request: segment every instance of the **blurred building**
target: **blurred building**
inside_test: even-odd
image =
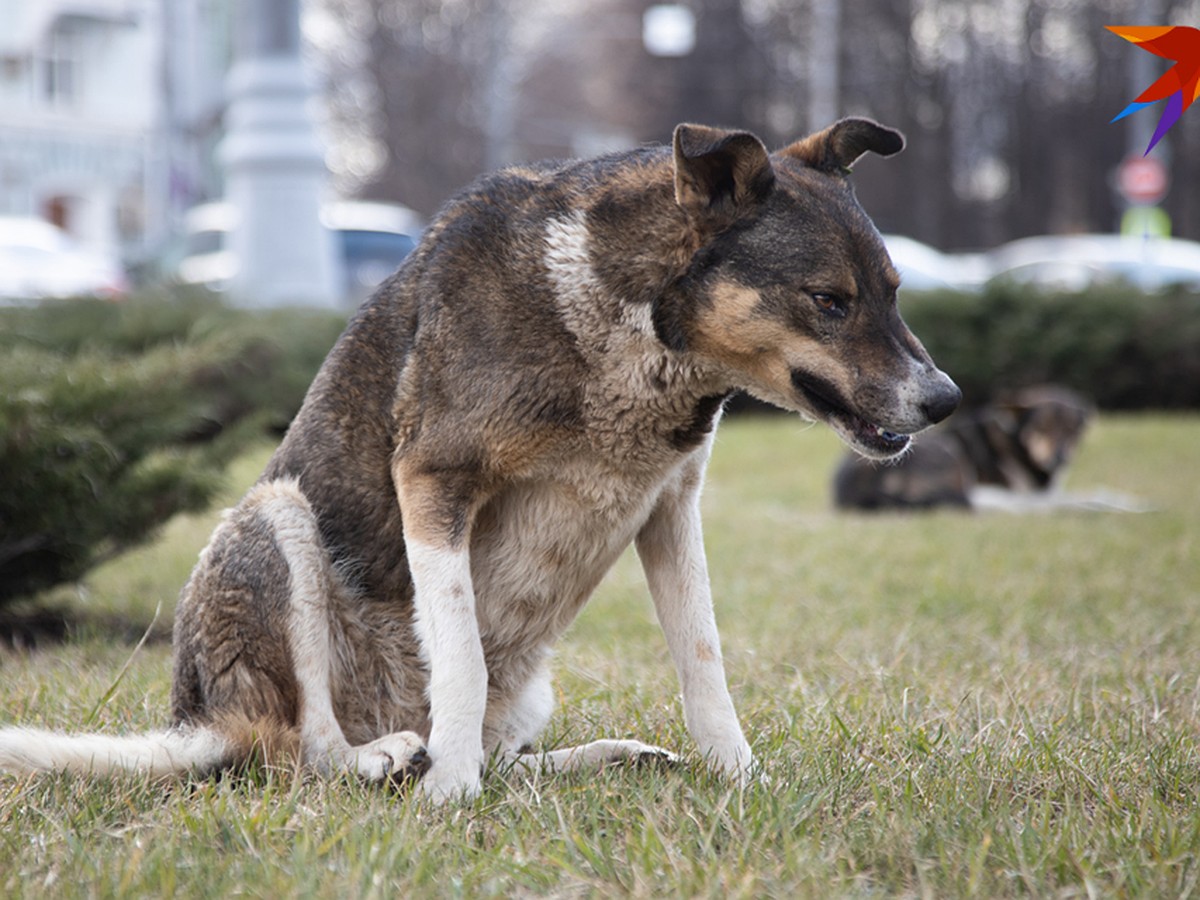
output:
[[[224,75],[229,63],[229,0],[0,0],[0,214],[36,215],[60,225],[86,245],[119,253],[134,261],[157,249],[192,203],[215,193],[212,148],[217,141],[224,102]]]

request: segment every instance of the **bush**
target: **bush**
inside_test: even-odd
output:
[[[0,312],[0,605],[80,577],[94,565],[145,539],[175,513],[204,507],[219,484],[226,461],[265,429],[282,430],[299,407],[310,381],[344,324],[342,316],[279,310],[261,314],[228,309],[207,296],[145,296],[120,304],[80,301]]]
[[[209,364],[199,363],[192,375],[209,400],[207,431],[212,434],[250,414],[262,415],[272,429],[283,430],[298,409],[310,382],[347,321],[343,313],[290,309],[254,311],[231,309],[208,291],[185,290],[148,292],[121,303],[71,301],[48,303],[36,307],[0,310],[0,353],[19,346],[37,347],[67,358],[86,351],[124,358],[168,346],[200,346],[208,349]]]
[[[1002,391],[1053,381],[1072,387],[1107,409],[1179,409],[1200,407],[1200,294],[1177,291],[1160,294],[1141,294],[1129,288],[1112,286],[1080,293],[1043,293],[1011,284],[992,285],[980,296],[943,292],[904,296],[900,305],[905,319],[939,365],[958,382],[968,403],[984,402]]]

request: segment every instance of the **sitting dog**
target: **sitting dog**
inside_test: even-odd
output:
[[[959,414],[915,443],[906,454],[882,465],[874,465],[860,458],[844,458],[834,477],[834,505],[847,510],[927,509],[941,506],[1021,512],[1062,508],[1135,510],[1143,507],[1138,500],[1108,490],[1084,494],[1067,494],[1061,490],[1061,480],[1095,412],[1091,402],[1065,387],[1047,385],[1022,389],[999,401]]]
[[[898,278],[879,235],[854,198],[848,169],[867,150],[890,156],[904,146],[900,134],[868,120],[847,119],[772,154],[752,134],[681,124],[669,148],[647,148],[592,160],[509,168],[474,185],[445,206],[405,265],[363,305],[327,358],[292,425],[260,480],[216,530],[180,597],[174,633],[173,727],[161,733],[133,736],[69,735],[15,728],[0,732],[0,769],[199,772],[236,764],[257,748],[292,744],[305,764],[324,773],[350,772],[374,781],[420,776],[423,793],[438,801],[476,796],[489,755],[555,771],[666,753],[634,740],[604,741],[536,754],[528,750],[552,714],[549,651],[627,544],[635,543],[681,684],[685,720],[703,758],[717,770],[744,782],[756,765],[727,691],[702,542],[698,498],[723,400],[737,388],[830,426],[855,450],[880,460],[902,453],[914,434],[951,415],[961,395],[902,322],[895,303]]]

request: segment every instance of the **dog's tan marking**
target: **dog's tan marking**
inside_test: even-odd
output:
[[[1055,440],[1056,436],[1036,432],[1028,441],[1027,446],[1030,457],[1040,466],[1044,469],[1049,469],[1060,449]],[[1069,447],[1066,455],[1069,455]]]
[[[711,306],[699,314],[695,342],[696,349],[718,360],[730,369],[745,373],[751,381],[748,387],[760,397],[785,408],[803,411],[800,398],[791,381],[792,368],[822,373],[826,380],[845,391],[846,372],[842,361],[814,338],[782,328],[774,318],[763,314],[759,291],[730,282],[722,282],[713,287]]]
[[[469,536],[469,529],[474,513],[484,499],[480,487],[481,471],[468,469],[449,469],[433,473],[415,460],[405,457],[397,461],[393,468],[398,503],[403,517],[405,537],[433,547],[462,548]]]
[[[761,379],[766,380],[770,371],[781,363],[778,347],[780,337],[777,324],[757,313],[761,297],[756,290],[729,282],[722,282],[712,288],[712,303],[698,314],[696,331],[693,340],[696,351],[711,356],[726,365],[749,371]]]

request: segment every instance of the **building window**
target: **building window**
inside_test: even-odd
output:
[[[81,40],[79,29],[71,23],[59,23],[48,35],[44,54],[41,60],[42,76],[41,80],[42,96],[46,103],[52,106],[71,106],[77,99],[79,89]]]

